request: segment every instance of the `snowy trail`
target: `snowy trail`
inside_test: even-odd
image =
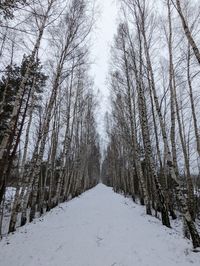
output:
[[[17,233],[0,242],[0,266],[108,266],[171,266],[178,265],[185,266],[189,265],[200,266],[200,254],[191,252],[192,245],[176,232],[172,230],[165,228],[155,218],[144,215],[144,209],[140,206],[135,204],[130,200],[113,192],[112,189],[100,184],[98,186],[79,197],[67,203],[62,204],[47,214],[43,219],[37,220],[33,223],[20,228]]]

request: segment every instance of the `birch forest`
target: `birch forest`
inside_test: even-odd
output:
[[[194,247],[200,247],[200,238],[195,223],[200,217],[199,173],[200,145],[199,121],[200,109],[199,103],[200,61],[200,5],[199,1],[186,1],[172,0],[158,1],[136,0],[121,0],[121,16],[111,53],[111,60],[109,78],[109,85],[112,97],[112,109],[105,119],[109,139],[102,167],[102,176],[105,183],[113,187],[115,191],[130,195],[134,201],[138,201],[146,207],[146,213],[160,217],[163,225],[170,227],[170,218],[177,219],[177,211],[182,215],[184,224],[184,235],[192,239]],[[161,14],[155,12],[156,4],[162,9]]]
[[[116,0],[119,11],[116,25],[117,29],[110,50],[109,70],[107,74],[105,85],[110,94],[108,107],[102,102],[95,87],[91,68],[94,62],[91,55],[93,38],[98,12],[95,0],[0,0],[0,239],[22,226],[42,216],[63,202],[67,202],[100,183],[113,188],[114,191],[145,207],[146,214],[157,218],[164,227],[171,228],[173,220],[182,220],[183,237],[190,239],[195,249],[200,247],[200,77],[200,2],[196,0]],[[104,121],[104,132],[98,128],[99,118]],[[102,105],[106,112],[102,112]]]
[[[0,172],[1,234],[15,231],[16,227],[31,221],[62,202],[77,196],[97,184],[100,172],[100,161],[99,140],[95,124],[95,117],[96,101],[93,94],[93,82],[88,71],[90,63],[88,58],[89,50],[89,38],[94,22],[94,12],[92,3],[84,0],[59,1],[55,0],[37,1],[25,1],[3,1],[0,9],[1,19],[0,23],[1,37],[1,48],[0,52],[1,62],[0,99]],[[6,205],[6,193],[9,193],[9,187],[16,187],[14,199],[12,206]],[[10,219],[4,221],[4,216],[10,212]],[[2,231],[5,221],[7,226],[6,231]]]

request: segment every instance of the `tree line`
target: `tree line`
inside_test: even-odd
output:
[[[93,94],[93,81],[89,74],[90,61],[89,56],[90,36],[94,23],[94,4],[88,0],[70,0],[66,1],[58,0],[7,0],[0,3],[0,64],[1,68],[0,83],[0,229],[0,235],[3,235],[4,216],[8,210],[5,208],[6,194],[10,187],[15,188],[14,198],[9,213],[9,232],[15,231],[16,227],[34,219],[57,205],[78,195],[97,184],[100,172],[100,157],[99,138],[96,129],[95,115],[97,103]]]
[[[120,0],[120,20],[112,49],[111,48],[112,57],[110,66],[109,83],[112,100],[112,110],[106,117],[105,121],[107,125],[108,142],[102,167],[102,178],[104,183],[114,187],[115,191],[130,195],[134,201],[139,200],[141,204],[146,206],[146,214],[154,215],[161,218],[163,225],[171,227],[171,218],[176,219],[179,212],[183,218],[185,236],[191,237],[194,248],[200,247],[200,238],[195,221],[200,218],[200,201],[199,162],[200,150],[199,115],[200,109],[199,102],[200,40],[199,35],[200,7],[198,1],[186,1],[172,0],[158,1],[136,0]]]

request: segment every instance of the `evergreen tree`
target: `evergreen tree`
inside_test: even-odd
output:
[[[13,109],[13,105],[23,77],[25,76],[26,69],[30,58],[24,55],[22,61],[21,66],[15,65],[8,65],[5,70],[5,74],[2,77],[0,81],[0,111],[1,109],[0,116],[0,143],[5,132],[5,131],[9,129],[9,123]],[[34,96],[36,100],[35,103],[35,108],[38,107],[39,101],[41,97],[40,94],[42,93],[47,77],[42,71],[42,67],[40,62],[37,58],[37,61],[32,65],[32,69],[28,80],[25,88],[23,100],[21,108],[21,115],[23,115],[23,110],[29,96],[29,92],[31,88],[36,92]]]

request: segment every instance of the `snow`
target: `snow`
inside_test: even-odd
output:
[[[142,266],[168,266],[179,265],[184,266],[191,265],[195,266],[200,264],[200,253],[196,253],[192,252],[192,246],[190,242],[182,237],[176,230],[166,228],[161,225],[160,221],[153,217],[146,216],[144,208],[132,202],[131,200],[113,192],[111,189],[99,183],[99,185],[67,203],[64,203],[54,209],[42,218],[36,220],[32,223],[18,229],[16,233],[5,238],[0,243],[0,266],[65,266]]]

